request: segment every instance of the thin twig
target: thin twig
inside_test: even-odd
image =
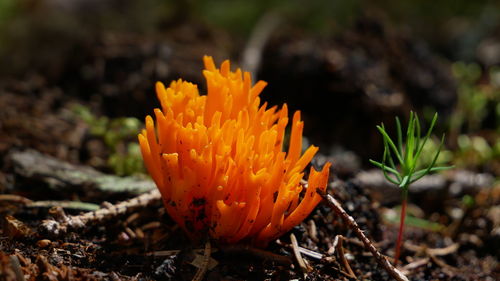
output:
[[[242,253],[249,254],[255,257],[275,262],[282,265],[290,265],[293,263],[292,259],[286,256],[279,255],[271,252],[251,247],[247,245],[225,245],[218,248],[223,252],[227,254],[240,254]]]
[[[450,276],[456,275],[455,274],[455,273],[460,271],[459,269],[448,264],[444,261],[437,257],[433,255],[429,255],[430,258],[433,262],[434,263],[443,269],[443,272]]]
[[[340,235],[337,235],[337,237],[339,237],[338,241],[337,246],[336,246],[339,257],[340,260],[342,264],[347,271],[351,278],[357,279],[356,275],[355,274],[347,260],[344,253],[343,247],[343,243],[344,237]]]
[[[408,278],[392,265],[390,263],[375,247],[371,241],[367,238],[363,232],[359,227],[354,219],[349,215],[346,212],[338,201],[330,195],[319,190],[316,191],[320,194],[328,203],[332,208],[344,221],[355,233],[365,246],[372,254],[380,265],[394,278],[399,281],[408,281]]]
[[[161,257],[168,256],[176,255],[180,253],[182,251],[180,250],[164,250],[160,251],[155,251],[146,253],[147,256]],[[197,254],[200,254],[205,252],[205,249],[203,248],[196,248],[198,249],[193,249],[193,252]],[[218,251],[218,248],[211,247],[211,253],[214,253]]]
[[[146,253],[147,256],[162,257],[176,255],[182,251],[180,250],[164,250],[160,251],[157,251]]]
[[[327,252],[327,254],[331,256],[335,254],[337,245],[339,241],[339,235],[336,235],[331,246],[330,247]]]
[[[315,242],[319,242],[317,230],[317,229],[314,219],[313,221],[312,219],[308,221],[308,229],[309,237]]]
[[[297,246],[298,249],[301,254],[317,260],[320,260],[324,258],[326,256],[318,252],[306,248],[300,247],[302,246]],[[289,244],[281,242],[279,239],[275,242],[279,245],[283,247],[290,248],[292,248]]]
[[[454,243],[446,247],[442,248],[428,248],[425,246],[414,245],[407,242],[403,244],[405,248],[413,252],[423,252],[427,254],[427,255],[442,256],[450,254],[455,252],[459,249],[459,245],[458,243]]]
[[[429,262],[430,258],[428,257],[424,258],[423,258],[410,263],[406,265],[402,268],[402,272],[405,272],[406,274],[410,273],[410,271],[422,266],[426,265]]]
[[[92,223],[100,222],[114,218],[118,216],[132,211],[152,204],[157,201],[161,200],[161,193],[156,189],[153,190],[126,201],[121,202],[115,205],[111,205],[92,212],[88,212],[80,215],[63,217],[64,218],[57,221],[53,219],[44,220],[41,225],[41,228],[46,231],[50,235],[57,236],[64,233],[69,229],[77,229],[85,227],[87,224]]]
[[[198,270],[192,280],[193,281],[201,281],[203,278],[208,268],[210,260],[211,250],[211,245],[210,240],[207,240],[206,244],[205,245],[204,253],[202,262],[201,267],[198,268]]]
[[[299,265],[299,266],[304,274],[304,279],[306,279],[306,274],[307,274],[309,270],[305,262],[302,257],[300,252],[298,248],[299,247],[298,244],[297,240],[294,234],[292,233],[290,236],[291,243],[294,256],[296,259]]]
[[[319,260],[323,259],[324,257],[324,255],[320,253],[304,248],[299,246],[298,249],[300,253],[311,258],[313,258]]]

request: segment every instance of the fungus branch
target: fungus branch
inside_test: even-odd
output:
[[[267,84],[261,80],[253,85],[250,73],[238,69],[232,72],[228,59],[218,69],[211,57],[205,56],[204,60],[205,66],[203,73],[207,81],[207,95],[201,95],[196,85],[182,80],[173,81],[168,88],[158,82],[156,89],[161,108],[155,109],[154,116],[146,116],[146,128],[138,136],[142,153],[146,166],[162,195],[166,211],[175,222],[194,240],[201,239],[201,234],[207,232],[212,239],[227,243],[235,243],[248,238],[255,246],[264,247],[271,241],[282,235],[304,220],[321,199],[314,189],[326,189],[330,163],[326,163],[320,172],[312,168],[308,179],[312,187],[307,190],[307,195],[301,198],[303,171],[319,149],[312,145],[302,153],[302,136],[304,125],[299,110],[289,119],[287,106],[268,108],[267,103],[260,104],[259,95]],[[289,138],[285,133],[288,123],[292,129]],[[284,149],[285,140],[289,142],[288,151]]]

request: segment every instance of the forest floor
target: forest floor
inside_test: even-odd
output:
[[[55,82],[40,72],[31,73],[22,79],[6,79],[1,83],[0,108],[0,280],[192,280],[200,269],[205,269],[203,280],[391,280],[390,275],[376,260],[348,225],[323,201],[303,223],[264,249],[255,249],[246,245],[220,245],[216,242],[193,244],[167,215],[158,196],[136,201],[121,209],[115,205],[155,189],[148,177],[116,177],[105,161],[113,153],[103,138],[92,135],[92,125],[76,113],[75,106],[83,104],[99,116],[135,116],[141,118],[153,108],[154,95],[150,92],[154,84],[140,76],[164,80],[181,74],[190,79],[200,79],[198,64],[189,65],[193,59],[201,60],[201,51],[190,49],[180,55],[162,57],[164,45],[141,40],[139,46],[120,37],[102,40],[82,64],[65,71]],[[411,280],[500,280],[500,188],[495,167],[486,171],[456,169],[426,177],[410,191],[409,215],[401,258],[397,268]],[[305,135],[321,135],[325,129],[317,125],[318,118],[329,124],[339,119],[339,125],[321,141],[350,142],[346,135],[335,131],[350,128],[363,131],[352,143],[362,157],[381,142],[372,124],[356,127],[356,115],[362,108],[365,120],[379,113],[383,120],[392,120],[395,113],[407,112],[409,100],[398,108],[381,103],[374,106],[358,92],[369,79],[381,81],[373,87],[388,89],[392,82],[371,76],[366,66],[385,65],[376,73],[398,73],[397,90],[420,89],[418,83],[405,76],[406,66],[373,54],[364,54],[364,60],[379,57],[375,62],[358,65],[345,71],[336,70],[339,63],[350,64],[349,45],[358,42],[354,33],[343,41],[325,42],[320,48],[336,50],[337,54],[325,52],[332,65],[310,60],[312,42],[291,42],[281,39],[270,43],[287,42],[290,56],[274,54],[279,48],[272,48],[264,54],[278,57],[277,61],[264,60],[261,72],[278,86],[285,81],[271,74],[285,75],[291,83],[301,75],[309,85],[342,89],[339,102],[331,105],[333,116],[325,116],[328,106],[304,101],[307,129],[309,120],[312,128]],[[385,183],[381,173],[352,163],[352,157],[325,149],[314,165],[331,158],[335,162],[327,192],[335,197],[381,253],[392,259],[397,234],[399,190]],[[428,68],[440,75],[439,67],[429,58],[422,61],[410,60],[417,76]],[[76,215],[106,209],[105,214],[92,213],[81,225],[69,223]],[[277,68],[291,59],[303,67],[296,73],[288,67]],[[385,39],[367,38],[367,46],[382,46]],[[297,108],[297,98],[277,96],[275,100],[285,99]],[[128,66],[134,65],[140,61],[137,73],[125,71]],[[397,52],[403,57],[413,54],[379,48],[381,52]],[[311,69],[315,71],[327,69],[326,73],[303,75]],[[147,63],[155,65],[154,76],[149,75]],[[100,95],[75,94],[76,89]],[[291,84],[285,91],[303,90]],[[318,105],[319,117],[307,114],[315,110]],[[421,96],[408,98],[417,105]],[[434,89],[428,89],[428,99],[432,100]],[[174,45],[171,51],[177,54],[181,48]],[[292,234],[300,247],[292,245]],[[294,249],[299,249],[300,257],[294,256]],[[349,107],[358,109],[349,116]],[[133,137],[124,143],[135,142]],[[160,63],[164,58],[168,65]]]

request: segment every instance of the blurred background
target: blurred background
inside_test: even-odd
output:
[[[383,149],[382,140],[375,127],[382,122],[391,130],[395,115],[407,120],[410,110],[416,111],[424,122],[428,123],[435,111],[440,114],[435,138],[426,149],[427,161],[431,161],[442,134],[448,136],[439,162],[499,176],[500,170],[500,2],[483,0],[402,1],[390,0],[373,1],[235,0],[204,1],[116,0],[0,0],[0,155],[5,155],[10,149],[30,147],[74,163],[88,164],[105,171],[126,175],[144,171],[135,139],[144,119],[158,105],[154,91],[155,81],[168,82],[181,77],[205,87],[201,72],[203,54],[214,56],[218,63],[226,59],[252,73],[255,78],[270,82],[261,97],[272,104],[288,103],[292,110],[301,109],[305,120],[305,135],[310,143],[320,145],[322,155],[335,158],[337,174],[350,175],[369,165],[368,158],[380,159]]]

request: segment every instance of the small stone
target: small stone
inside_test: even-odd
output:
[[[41,248],[45,248],[51,245],[52,242],[48,239],[43,239],[36,242],[37,246]]]

